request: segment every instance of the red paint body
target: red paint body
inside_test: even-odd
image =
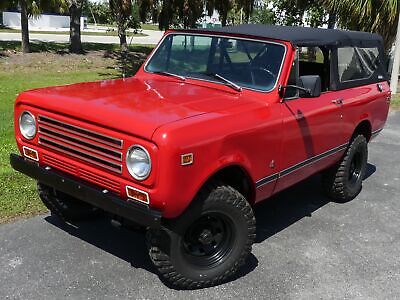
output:
[[[257,187],[256,182],[263,178],[273,175],[349,141],[357,125],[364,121],[368,121],[373,132],[383,127],[388,114],[390,91],[387,82],[382,82],[383,91],[379,92],[375,84],[343,90],[323,93],[319,98],[306,98],[283,102],[278,92],[278,86],[286,84],[295,53],[290,43],[277,41],[285,45],[287,50],[282,71],[276,88],[268,93],[246,90],[239,92],[221,84],[191,79],[183,82],[175,78],[146,73],[142,67],[133,78],[86,83],[32,90],[19,95],[15,105],[15,128],[17,144],[21,151],[24,145],[38,150],[40,163],[46,164],[45,156],[51,156],[54,166],[80,177],[79,168],[93,175],[90,181],[104,187],[115,184],[122,199],[126,199],[125,185],[129,185],[149,193],[151,207],[162,211],[165,218],[178,217],[188,206],[204,183],[218,171],[230,166],[238,166],[247,174],[252,190],[250,202],[256,203],[337,162],[342,155],[344,150],[309,164],[295,171]],[[149,152],[152,160],[152,173],[142,183],[133,179],[126,169],[124,156],[122,174],[116,174],[39,145],[36,136],[32,141],[25,140],[19,132],[18,117],[23,110],[28,110],[36,116],[40,114],[90,130],[121,139],[124,143],[122,154],[133,144],[143,145]],[[194,153],[194,164],[181,167],[181,154]],[[341,106],[335,105],[332,101],[341,97],[345,103]]]

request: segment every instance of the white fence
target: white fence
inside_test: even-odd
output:
[[[70,16],[55,15],[51,15],[43,14],[42,15],[36,16],[29,18],[29,26],[30,30],[41,29],[69,29],[70,25]],[[3,12],[3,25],[8,27],[15,28],[21,28],[21,17],[19,12]],[[86,23],[86,17],[81,17],[81,29],[83,29]]]

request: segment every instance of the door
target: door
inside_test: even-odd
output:
[[[275,192],[282,190],[333,164],[343,152],[346,146],[343,135],[342,110],[342,99],[338,97],[336,91],[330,91],[330,67],[329,50],[317,48],[299,48],[297,57],[289,80],[295,81],[287,84],[296,84],[300,75],[317,75],[321,76],[322,90],[320,97],[312,98],[301,97],[298,92],[288,91],[282,104],[283,126],[283,139],[281,155],[281,166]]]

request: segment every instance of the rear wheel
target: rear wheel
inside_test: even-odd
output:
[[[362,135],[357,135],[352,141],[340,163],[328,170],[323,175],[323,182],[324,188],[328,195],[333,199],[340,202],[345,202],[351,200],[358,195],[362,188],[362,182],[365,176],[367,166],[368,154],[368,146],[366,138]]]
[[[37,186],[40,198],[46,207],[50,210],[51,214],[56,216],[65,221],[76,221],[88,219],[98,216],[100,214],[100,210],[86,203],[72,197],[64,193],[60,192],[49,186],[45,185],[41,183],[38,183]]]
[[[165,229],[156,231],[150,230],[148,234],[149,255],[162,277],[171,285],[178,288],[200,288],[220,284],[236,273],[243,264],[251,251],[251,247],[255,237],[255,220],[252,209],[244,197],[237,191],[231,187],[220,183],[210,183],[202,190],[189,208],[182,216],[166,225]]]

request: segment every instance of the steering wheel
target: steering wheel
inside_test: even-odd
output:
[[[260,71],[266,75],[265,77],[263,76],[260,78],[265,79],[269,82],[274,81],[275,81],[276,77],[276,76],[274,73],[267,69],[263,67],[257,66],[251,66],[250,69],[251,80],[253,85],[256,85],[256,78],[255,73]]]

